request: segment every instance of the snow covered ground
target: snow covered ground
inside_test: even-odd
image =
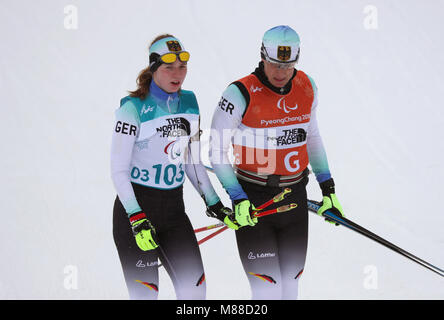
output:
[[[204,132],[208,133],[212,115],[222,92],[229,83],[253,71],[259,59],[260,42],[264,31],[275,25],[288,24],[300,33],[302,44],[299,68],[311,75],[319,87],[319,124],[340,199],[347,217],[432,264],[444,268],[444,217],[441,206],[442,186],[444,179],[444,125],[442,95],[444,84],[443,37],[444,1],[359,0],[313,1],[233,1],[170,1],[171,6],[155,1],[79,1],[19,1],[0,2],[0,68],[2,158],[0,156],[2,231],[0,235],[0,299],[127,299],[127,293],[111,231],[112,208],[115,195],[109,172],[109,151],[115,111],[122,97],[135,88],[136,74],[148,64],[147,46],[157,34],[171,33],[180,38],[192,55],[184,88],[195,91],[200,105]],[[444,279],[382,246],[347,229],[333,226],[312,214],[306,267],[300,283],[300,299],[444,299]],[[238,257],[233,233],[227,231],[201,246],[206,273],[208,299],[250,299],[249,286]],[[187,181],[185,191],[188,214],[196,227],[214,223],[204,215],[202,200]],[[159,299],[175,299],[170,280],[162,268]],[[320,199],[319,187],[312,177],[309,187],[310,198]],[[226,204],[228,199],[215,177],[210,177]],[[202,158],[209,163],[205,151]]]

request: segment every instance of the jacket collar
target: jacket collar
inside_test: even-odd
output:
[[[297,69],[294,69],[294,73],[289,81],[284,87],[280,88],[273,86],[269,81],[264,71],[264,65],[262,61],[261,61],[258,66],[252,74],[253,74],[266,86],[272,90],[272,91],[281,95],[284,95],[289,93],[292,87],[292,81],[294,77],[295,77],[297,73]]]
[[[170,93],[168,93],[166,92],[157,85],[154,80],[152,80],[150,86],[150,94],[154,96],[156,98],[161,100],[166,101],[178,98],[178,92]]]

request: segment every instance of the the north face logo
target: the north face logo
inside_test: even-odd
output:
[[[168,123],[156,129],[157,131],[162,133],[162,137],[175,137],[186,136],[190,135],[191,131],[191,126],[188,120],[182,117],[179,117],[175,118],[170,118],[166,119],[167,122]]]

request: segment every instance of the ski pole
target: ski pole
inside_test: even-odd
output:
[[[224,226],[224,227],[220,229],[205,237],[198,241],[198,245],[199,245],[207,241],[224,231],[228,229],[228,226]]]
[[[224,231],[228,228],[224,223],[221,223],[201,228],[195,230],[195,233],[204,231],[209,230],[223,226],[225,226],[224,227],[214,232],[198,241],[198,245],[199,245],[209,240],[214,237],[220,233]],[[167,257],[165,255],[162,249],[161,251],[162,253],[165,258]],[[159,268],[164,265],[160,264],[159,263],[158,268]],[[171,266],[171,265],[167,259],[166,259],[169,265]],[[171,269],[173,268],[171,267],[170,267]],[[160,246],[159,247],[161,250]]]
[[[296,207],[297,207],[297,204],[292,204],[284,206],[264,212],[263,212],[259,214],[258,211],[262,210],[274,203],[281,201],[291,192],[291,188],[285,188],[283,191],[273,197],[273,198],[266,202],[256,208],[255,209],[252,213],[255,217],[258,217],[267,215],[279,212],[282,212],[287,211]],[[209,230],[220,227],[226,225],[223,223],[217,223],[219,224],[215,224],[204,227],[199,228],[194,230],[195,233],[201,232]],[[287,207],[290,206],[290,208]]]
[[[258,211],[263,209],[273,204],[281,201],[286,197],[287,197],[290,192],[291,194],[291,189],[289,188],[285,188],[282,192],[278,194],[268,201],[257,207],[255,211]]]
[[[258,212],[253,216],[257,217],[261,217],[276,213],[281,212],[283,212],[291,210],[297,207],[297,204],[293,203],[290,204],[281,206],[277,208],[261,212]]]
[[[220,227],[225,226],[225,224],[221,222],[222,223],[219,223],[211,225],[205,227],[197,228],[199,229],[194,229],[194,232],[197,233],[209,230]]]
[[[436,273],[444,277],[444,270],[441,269],[423,260],[399,247],[375,234],[350,220],[344,217],[340,217],[328,210],[323,213],[324,217],[348,228],[360,234],[377,242],[411,260]],[[308,209],[316,214],[320,207],[320,203],[312,200],[308,200]]]
[[[255,217],[261,217],[273,214],[275,213],[288,211],[293,209],[297,207],[297,204],[293,203],[292,203],[288,205],[284,205],[280,207],[266,211],[255,214]],[[198,241],[199,245],[203,243],[224,231],[228,229],[228,227],[223,224],[215,224],[217,225],[212,225],[205,227],[199,228],[197,232],[208,230],[224,225],[225,227],[216,231],[204,238]]]
[[[276,195],[271,199],[259,206],[254,209],[253,214],[256,216],[257,211],[260,211],[273,204],[281,201],[290,194],[292,190],[289,188],[285,188],[283,191]],[[210,167],[206,166],[204,167],[210,172],[214,173],[214,169]],[[281,211],[276,211],[274,212],[267,213],[270,214],[275,213]],[[295,206],[291,208],[297,207],[296,206],[298,205],[292,204],[290,205]]]

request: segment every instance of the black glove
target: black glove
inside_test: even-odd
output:
[[[207,215],[210,217],[216,218],[224,223],[230,228],[236,231],[239,227],[236,221],[235,221],[233,212],[230,208],[226,207],[225,208],[221,202],[222,201],[220,201],[215,204],[207,207]]]

